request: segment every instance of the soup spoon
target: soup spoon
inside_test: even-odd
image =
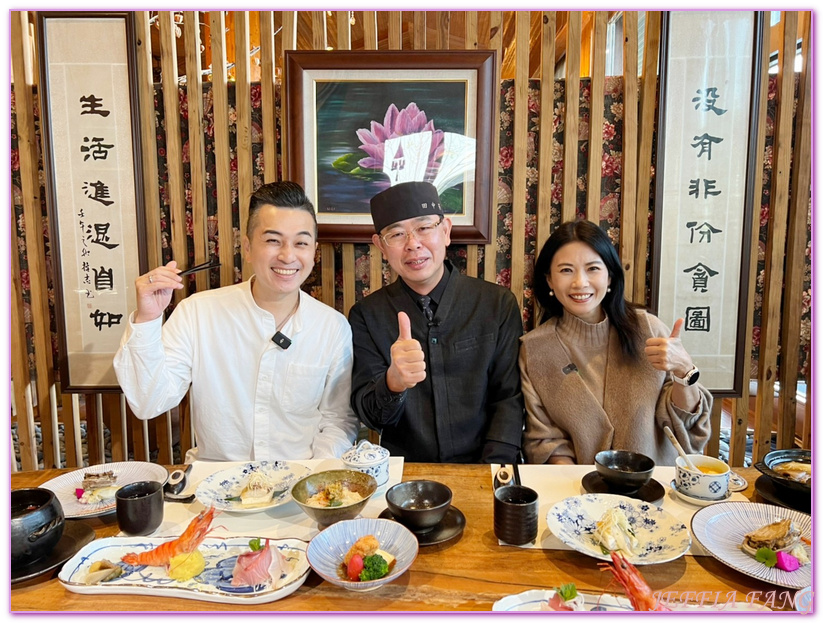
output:
[[[679,454],[684,461],[688,469],[695,472],[699,471],[694,465],[674,435],[674,434],[668,426],[664,426],[664,432]]]

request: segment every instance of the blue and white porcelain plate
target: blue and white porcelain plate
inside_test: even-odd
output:
[[[745,535],[765,525],[789,518],[805,539],[811,539],[811,516],[788,508],[752,502],[726,502],[702,508],[692,516],[691,528],[698,542],[716,559],[742,573],[769,583],[788,588],[801,589],[811,585],[812,573],[812,565],[804,565],[792,572],[783,571],[775,567],[769,568],[739,548]],[[811,559],[811,547],[804,542],[803,546]]]
[[[493,604],[492,611],[508,612],[519,611],[541,611],[554,612],[547,606],[556,591],[535,589],[504,597]],[[699,604],[675,602],[666,602],[665,605],[673,611],[695,612],[700,611],[738,612],[743,611],[771,611],[766,605],[741,601],[739,602],[721,602],[717,604]],[[635,612],[628,598],[622,595],[604,594],[578,593],[578,597],[582,598],[582,611],[602,611]]]
[[[231,587],[232,573],[238,554],[250,551],[249,542],[253,537],[235,537],[229,538],[207,537],[198,548],[206,560],[206,568],[202,573],[187,581],[179,581],[169,578],[164,566],[131,566],[119,561],[128,552],[141,552],[158,546],[173,537],[110,537],[93,541],[84,547],[64,565],[57,578],[69,591],[82,594],[117,594],[162,596],[232,604],[255,604],[272,602],[293,593],[304,583],[310,569],[306,553],[307,542],[297,539],[269,539],[270,547],[277,548],[286,560],[288,568],[275,582],[254,587]],[[123,566],[126,572],[118,578],[98,584],[86,585],[84,581],[90,566],[95,562],[104,559]]]
[[[203,480],[198,486],[195,493],[197,500],[207,507],[214,506],[216,510],[240,513],[252,513],[264,511],[282,505],[292,500],[290,489],[295,482],[312,472],[309,468],[297,463],[285,461],[260,461],[245,463],[214,473]],[[239,500],[229,499],[238,497],[245,486],[250,476],[253,472],[259,472],[265,475],[275,484],[275,494],[269,504],[249,508],[242,505]]]
[[[548,512],[547,524],[553,534],[572,549],[595,558],[611,562],[611,557],[603,552],[593,535],[598,522],[607,510],[617,507],[624,512],[640,544],[640,551],[630,555],[624,552],[626,559],[635,565],[662,563],[677,559],[688,551],[691,544],[691,538],[688,528],[671,514],[654,504],[612,494],[588,494],[567,498],[555,504]]]

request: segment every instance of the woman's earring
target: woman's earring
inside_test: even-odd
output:
[[[554,295],[554,294],[553,290],[550,290],[549,294],[552,298]]]
[[[611,292],[611,288],[609,286],[607,289],[607,293],[610,293]]]

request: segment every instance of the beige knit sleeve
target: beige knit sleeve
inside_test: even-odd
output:
[[[527,463],[545,464],[551,456],[567,456],[576,462],[576,458],[570,440],[564,431],[553,424],[547,411],[529,378],[525,348],[521,346],[518,362],[521,374],[521,390],[523,394],[527,414],[525,426],[523,448]]]
[[[713,395],[699,383],[695,385],[700,394],[700,401],[695,412],[691,413],[682,409],[674,404],[671,397],[672,381],[668,380],[662,386],[656,409],[655,417],[659,428],[669,426],[684,449],[688,453],[701,453],[711,436],[711,421],[710,417],[713,403]]]

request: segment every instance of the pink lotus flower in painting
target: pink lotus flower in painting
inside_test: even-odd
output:
[[[358,129],[356,133],[361,142],[360,148],[369,155],[357,162],[360,167],[374,169],[382,171],[385,157],[385,142],[389,139],[425,132],[432,132],[432,138],[425,180],[429,181],[434,178],[437,168],[437,162],[443,152],[443,130],[434,130],[434,122],[428,120],[424,111],[420,110],[416,103],[412,102],[402,110],[398,110],[394,104],[389,105],[382,124],[371,120],[370,129]]]

